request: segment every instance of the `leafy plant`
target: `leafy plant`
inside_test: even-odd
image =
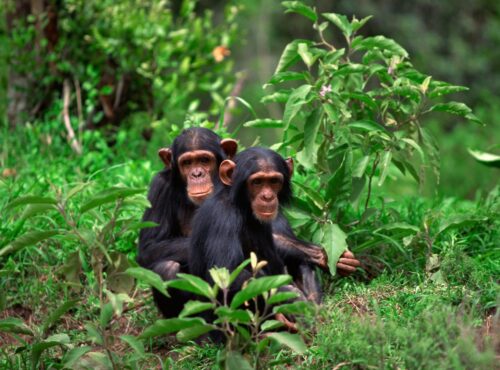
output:
[[[439,97],[466,90],[467,88],[435,80],[416,70],[410,62],[408,53],[395,41],[383,36],[365,37],[357,33],[371,18],[349,20],[346,16],[334,13],[317,14],[316,10],[298,1],[286,1],[282,3],[288,12],[298,13],[310,20],[318,34],[317,40],[294,40],[285,47],[275,72],[266,86],[286,86],[262,98],[264,102],[276,102],[285,104],[282,120],[255,120],[246,123],[246,127],[278,127],[283,129],[283,141],[273,147],[294,157],[298,161],[299,175],[295,177],[299,195],[295,210],[289,213],[294,225],[313,237],[314,242],[324,245],[329,257],[331,274],[335,274],[335,263],[347,246],[346,235],[338,225],[342,222],[345,209],[350,205],[364,208],[365,214],[371,212],[368,206],[374,184],[381,186],[387,178],[392,167],[422,183],[428,167],[438,176],[438,151],[433,139],[421,122],[424,117],[435,112],[444,112],[462,117],[477,124],[481,122],[464,103],[454,102],[441,103]],[[344,45],[335,45],[327,39],[327,30],[331,25],[343,35]],[[300,86],[290,88],[290,81],[300,81]],[[365,200],[360,199],[365,192]],[[296,67],[300,64],[306,68]]]
[[[259,368],[264,355],[279,349],[269,345],[275,343],[288,347],[296,353],[303,354],[307,349],[300,335],[276,330],[283,327],[283,322],[276,320],[276,315],[301,315],[311,308],[305,301],[293,301],[298,295],[294,292],[279,289],[292,281],[290,275],[282,275],[258,277],[258,272],[267,263],[263,261],[258,262],[256,256],[252,253],[251,258],[245,261],[231,273],[225,268],[214,268],[209,271],[214,283],[213,287],[201,278],[187,274],[178,274],[179,279],[167,283],[168,288],[175,288],[189,292],[201,297],[203,300],[192,300],[187,303],[178,318],[158,320],[141,334],[139,338],[143,339],[175,333],[178,340],[184,342],[196,339],[210,332],[219,334],[225,339],[225,348],[218,357],[223,367],[227,369],[242,368],[242,369]],[[253,277],[244,284],[242,289],[236,293],[230,301],[228,294],[231,285],[248,264],[251,264]],[[139,268],[126,270],[130,274],[139,278],[145,278],[151,284],[150,271]],[[208,321],[203,317],[195,317],[206,312],[213,312],[213,320]]]

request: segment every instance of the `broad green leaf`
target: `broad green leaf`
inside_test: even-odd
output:
[[[311,309],[311,305],[309,302],[301,301],[298,301],[286,304],[279,305],[281,306],[276,306],[272,309],[274,313],[279,313],[295,315],[300,315],[305,313]]]
[[[465,215],[458,215],[446,220],[442,221],[436,234],[436,236],[440,234],[453,228],[464,228],[475,225],[480,222],[484,222],[489,219],[486,217],[477,217]]]
[[[408,57],[407,51],[396,42],[393,40],[380,35],[379,36],[369,37],[364,38],[360,37],[356,37],[352,42],[351,47],[355,50],[371,50],[377,48],[383,50],[387,50],[393,54],[403,57]]]
[[[414,148],[419,154],[422,162],[425,161],[425,155],[420,145],[412,139],[408,138],[402,138],[401,140],[405,142]]]
[[[354,19],[353,20],[351,23],[352,28],[353,32],[355,32],[357,31],[365,25],[367,21],[368,21],[374,16],[368,16],[360,20]]]
[[[276,320],[266,320],[261,326],[261,330],[264,331],[268,331],[277,329],[284,326],[283,322]]]
[[[354,92],[352,93],[344,93],[340,95],[344,98],[349,98],[353,99],[358,100],[363,103],[364,103],[365,106],[375,112],[378,108],[376,100],[367,94],[363,93]]]
[[[209,302],[205,302],[194,300],[190,300],[192,301],[189,301],[185,304],[183,309],[179,315],[179,318],[182,318],[196,314],[207,310],[215,308],[214,304]]]
[[[297,51],[299,55],[308,68],[309,68],[313,65],[315,61],[314,57],[310,52],[308,49],[308,45],[305,43],[299,43],[297,47]]]
[[[466,104],[459,102],[449,102],[447,103],[443,103],[437,104],[430,108],[430,111],[435,111],[444,112],[452,114],[461,116],[469,120],[482,125],[482,121],[477,118],[472,112],[471,108],[469,108]]]
[[[176,276],[181,279],[174,280],[169,282],[169,286],[186,291],[190,292],[209,298],[215,298],[216,293],[208,283],[199,277],[188,274],[180,273]]]
[[[262,98],[261,98],[260,102],[264,104],[275,102],[276,103],[286,103],[291,93],[290,90],[280,90],[280,91],[267,95]]]
[[[388,150],[384,154],[381,163],[381,172],[378,183],[378,186],[381,186],[384,182],[387,176],[389,169],[392,157],[392,152]]]
[[[93,323],[89,323],[85,325],[85,329],[87,330],[87,340],[99,345],[103,345],[104,341],[102,335]]]
[[[352,190],[352,151],[348,149],[344,151],[342,161],[340,166],[328,180],[326,192],[326,198],[329,199],[334,200],[336,204],[348,199],[350,195],[350,191]]]
[[[25,196],[19,197],[13,200],[9,203],[7,205],[5,209],[5,211],[11,210],[12,209],[16,207],[31,204],[45,204],[56,205],[57,203],[56,199],[50,197],[46,197],[27,195],[29,196]]]
[[[322,244],[325,249],[328,257],[328,266],[331,274],[335,277],[336,271],[336,265],[340,257],[348,248],[346,240],[347,238],[346,234],[343,232],[337,224],[329,223],[322,226],[324,233]]]
[[[224,369],[227,370],[253,370],[254,368],[243,356],[243,355],[238,352],[234,351],[228,351],[225,356],[225,364]]]
[[[403,235],[415,234],[419,232],[420,230],[418,227],[407,223],[401,222],[397,222],[395,223],[391,223],[383,226],[373,231],[378,233],[384,231],[389,231],[393,233],[397,233],[398,235],[405,234]]]
[[[133,277],[139,281],[143,282],[153,287],[164,295],[170,297],[165,287],[165,283],[159,275],[152,271],[141,267],[135,267],[133,268],[128,268],[125,273]]]
[[[316,139],[318,134],[319,129],[321,125],[321,116],[320,109],[314,109],[310,114],[305,123],[304,130],[304,153],[310,160],[313,165],[317,163],[317,153],[319,146]]]
[[[65,199],[65,203],[66,202],[74,196],[79,193],[92,183],[88,182],[86,183],[80,183],[75,186],[67,192]]]
[[[186,342],[196,338],[213,330],[214,330],[214,327],[210,325],[206,324],[201,324],[203,325],[199,325],[187,328],[181,330],[177,333],[176,337],[179,342]]]
[[[216,286],[220,288],[221,289],[226,289],[229,287],[230,283],[230,276],[229,271],[228,269],[224,267],[218,268],[214,267],[209,270],[209,273]]]
[[[282,128],[283,126],[283,121],[279,120],[271,119],[257,119],[249,121],[248,120],[245,124],[244,122],[244,127],[265,128]]]
[[[233,309],[238,307],[246,301],[258,296],[265,292],[267,292],[272,289],[280,287],[286,284],[290,283],[292,278],[288,275],[277,275],[273,276],[267,276],[252,280],[248,284],[245,288],[240,291],[234,296],[230,306]]]
[[[355,177],[361,178],[365,173],[365,172],[370,160],[370,156],[366,155],[361,158],[356,164],[353,171],[352,176]]]
[[[246,259],[248,260],[243,261],[240,265],[233,270],[230,275],[230,283],[231,285],[243,270],[250,262],[250,259]]]
[[[274,294],[267,300],[268,305],[273,305],[281,302],[291,300],[298,297],[298,293],[294,292],[278,292]]]
[[[220,318],[214,322],[216,323],[220,323],[228,321],[234,324],[239,323],[251,323],[252,317],[249,311],[241,309],[234,309],[227,307],[223,306],[216,309],[215,314]]]
[[[331,51],[327,53],[323,60],[326,65],[337,65],[342,56],[344,56],[345,52],[345,48],[341,48],[334,51]]]
[[[318,193],[318,191],[309,187],[304,184],[297,182],[293,183],[298,186],[313,203],[319,210],[323,210],[323,209],[325,205],[325,201],[322,196]]]
[[[288,44],[285,48],[281,56],[274,74],[287,70],[289,68],[293,65],[297,63],[300,59],[297,48],[299,43],[304,43],[311,44],[311,42],[307,40],[303,40],[297,39]]]
[[[286,81],[305,80],[306,80],[306,74],[303,72],[284,71],[276,74],[272,76],[273,77],[269,80],[268,84],[276,84],[281,83]]]
[[[348,64],[344,64],[332,74],[335,77],[344,76],[352,74],[365,73],[368,69],[368,67],[362,64],[352,63]]]
[[[152,325],[145,329],[143,333],[138,337],[141,339],[147,339],[152,337],[161,336],[173,333],[185,329],[196,326],[204,325],[206,324],[204,320],[200,318],[174,318],[170,319],[164,319],[158,320]]]
[[[40,328],[42,335],[46,333],[49,328],[54,324],[66,313],[70,310],[75,307],[78,302],[78,300],[70,300],[65,302],[49,315],[43,322]]]
[[[125,198],[134,195],[144,193],[146,189],[140,188],[112,187],[102,191],[95,195],[89,200],[86,201],[80,208],[80,212],[84,213],[92,209],[102,205],[114,202],[119,199]]]
[[[371,120],[365,119],[366,120],[361,120],[349,123],[348,125],[350,128],[354,128],[370,132],[375,131],[379,131],[383,132],[388,133],[387,129],[383,126],[376,122]]]
[[[332,13],[322,13],[322,16],[339,28],[342,32],[346,38],[350,37],[352,33],[352,27],[349,21],[346,16],[340,14]]]
[[[483,152],[475,150],[468,148],[468,152],[479,162],[483,164],[491,167],[500,168],[500,156],[492,153]]]
[[[285,1],[281,4],[288,9],[284,12],[287,13],[297,13],[302,15],[310,19],[311,21],[316,22],[318,18],[316,12],[310,7],[299,1]]]
[[[20,250],[21,249],[38,243],[42,241],[50,238],[59,234],[59,231],[50,230],[52,231],[31,231],[26,233],[22,235],[0,250],[0,258]]]
[[[33,333],[31,329],[24,323],[24,321],[18,318],[10,317],[8,317],[8,318],[0,320],[0,332],[12,333],[16,333],[29,335],[33,335]]]
[[[283,332],[277,333],[271,333],[267,336],[279,343],[288,347],[295,352],[299,354],[303,354],[306,352],[307,348],[300,335]]]
[[[137,337],[130,335],[124,335],[120,336],[120,338],[123,342],[127,343],[140,357],[144,357],[145,355],[145,351],[144,346],[141,340],[140,341]]]
[[[64,356],[62,360],[62,364],[64,369],[72,369],[74,368],[77,361],[84,355],[92,350],[92,347],[88,346],[84,346],[80,347],[76,347],[67,352]]]
[[[439,86],[432,89],[428,94],[429,98],[434,98],[454,93],[462,92],[470,89],[464,86],[457,86],[449,85],[447,86]]]
[[[45,214],[48,212],[52,211],[57,210],[56,206],[53,204],[30,204],[23,212],[21,216],[22,219],[28,219],[33,216],[41,213]]]
[[[38,369],[38,363],[43,352],[45,350],[52,347],[59,346],[67,346],[70,342],[70,337],[66,334],[59,334],[52,336],[41,342],[34,344],[32,347],[31,357],[32,367],[33,370]]]
[[[113,307],[111,303],[107,303],[102,306],[100,313],[99,323],[101,328],[105,328],[109,323],[113,317],[114,311]]]
[[[310,91],[311,91],[312,87],[311,85],[303,85],[293,91],[288,100],[286,104],[283,116],[283,121],[287,126],[291,122],[294,117],[299,113],[303,106],[306,102],[306,98]]]

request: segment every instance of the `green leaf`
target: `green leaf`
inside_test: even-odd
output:
[[[274,294],[267,300],[268,305],[273,305],[281,302],[291,300],[296,298],[299,296],[298,293],[294,292],[278,292]]]
[[[216,309],[215,314],[220,318],[215,321],[216,324],[228,321],[233,324],[240,323],[251,323],[252,317],[249,311],[241,309],[234,309],[227,307],[223,306]]]
[[[105,328],[109,323],[113,317],[114,311],[113,307],[111,303],[106,303],[101,309],[100,315],[99,322],[101,328]]]
[[[272,76],[273,77],[269,80],[268,84],[276,84],[281,83],[286,81],[305,80],[306,80],[306,74],[303,72],[284,71],[276,74]]]
[[[179,318],[182,318],[196,314],[210,309],[214,309],[215,305],[212,303],[208,302],[204,302],[195,300],[190,300],[192,301],[189,301],[185,304],[183,309],[179,315]]]
[[[124,335],[120,336],[120,338],[123,342],[127,343],[140,357],[144,357],[145,355],[145,351],[143,343],[136,337],[131,335]]]
[[[80,301],[76,300],[70,300],[65,302],[49,315],[43,322],[40,328],[42,335],[44,335],[50,327],[60,319],[63,315],[76,306],[76,304]]]
[[[294,315],[302,315],[311,310],[311,305],[309,302],[301,301],[298,301],[290,303],[274,307],[273,310],[274,313],[280,313]]]
[[[334,13],[322,13],[323,17],[324,17],[340,29],[346,38],[350,37],[352,33],[352,27],[349,21],[345,15],[338,14]]]
[[[396,55],[407,58],[408,54],[406,50],[393,40],[380,35],[378,36],[362,38],[364,37],[357,37],[352,41],[351,47],[355,50],[368,50],[377,49],[386,50],[390,52],[394,55]]]
[[[361,178],[365,173],[365,172],[370,160],[370,156],[366,155],[361,158],[356,164],[353,171],[352,176],[355,177]]]
[[[164,295],[170,297],[165,287],[165,283],[160,276],[151,270],[139,267],[129,268],[124,272],[140,281],[145,283],[153,287]]]
[[[92,209],[102,205],[114,202],[119,199],[121,199],[145,192],[145,189],[141,188],[115,187],[110,188],[106,189],[95,195],[89,200],[83,204],[80,208],[80,212],[84,213]]]
[[[351,23],[352,28],[353,32],[355,32],[357,31],[365,25],[367,21],[371,19],[374,16],[368,16],[360,20],[354,19],[353,20]]]
[[[430,111],[435,111],[444,112],[452,114],[461,116],[469,120],[482,125],[482,121],[477,118],[472,112],[471,108],[469,108],[466,104],[459,102],[449,102],[447,103],[443,103],[437,104],[430,108]]]
[[[204,320],[200,318],[173,318],[171,319],[166,319],[158,320],[152,325],[145,329],[143,333],[138,337],[141,339],[146,339],[158,336],[161,336],[173,333],[185,329],[192,327],[207,324]]]
[[[215,298],[215,293],[211,286],[207,282],[200,278],[189,274],[180,273],[176,276],[181,279],[169,281],[169,287],[173,287],[179,289],[190,292],[209,298]]]
[[[365,119],[366,120],[361,120],[349,123],[348,124],[349,128],[354,128],[370,132],[375,131],[379,131],[383,132],[388,133],[387,129],[383,126],[376,122],[371,120]]]
[[[98,329],[91,323],[89,323],[85,325],[85,329],[87,330],[87,340],[88,340],[99,345],[103,345],[104,341],[102,336]]]
[[[250,263],[250,259],[248,259],[244,261],[237,267],[231,272],[229,281],[231,285],[236,279],[245,267]]]
[[[323,209],[325,205],[325,201],[319,192],[315,189],[313,189],[299,182],[295,182],[294,184],[298,186],[313,203],[319,210]]]
[[[316,139],[318,134],[319,129],[321,125],[321,115],[319,109],[314,109],[310,114],[305,123],[304,130],[304,152],[305,156],[309,158],[312,165],[315,165],[317,162],[317,153],[319,146]]]
[[[59,346],[66,346],[70,343],[70,339],[67,334],[58,334],[48,338],[44,341],[34,344],[32,347],[31,357],[32,367],[33,370],[38,368],[38,363],[43,352],[45,350],[52,347]]]
[[[314,64],[315,60],[315,59],[308,49],[308,45],[305,43],[299,43],[297,47],[297,51],[301,58],[308,68],[309,68]]]
[[[353,93],[342,93],[340,97],[347,98],[358,100],[365,104],[365,106],[375,112],[378,108],[376,100],[367,94],[363,93],[351,92]]]
[[[388,150],[384,154],[381,163],[381,172],[378,183],[378,186],[381,186],[384,182],[387,176],[392,157],[392,152]]]
[[[177,334],[176,337],[179,342],[186,342],[196,338],[213,330],[214,330],[214,327],[210,325],[206,324],[202,325],[199,325],[180,330]]]
[[[88,182],[86,183],[80,183],[75,186],[67,192],[65,199],[65,203],[66,202],[74,196],[79,193],[92,183]]]
[[[391,223],[383,226],[373,231],[378,233],[382,231],[389,231],[394,234],[397,234],[402,236],[404,235],[417,234],[420,230],[418,227],[407,223],[401,222],[397,222],[395,223]]]
[[[282,332],[277,333],[270,333],[268,336],[280,344],[288,347],[295,352],[299,354],[303,354],[306,352],[307,348],[300,335]]]
[[[302,107],[306,102],[306,98],[311,90],[312,86],[310,85],[303,85],[293,91],[288,100],[286,104],[283,116],[283,121],[287,126],[291,122],[294,117],[298,114]]]
[[[343,232],[337,224],[329,223],[323,226],[324,235],[322,243],[321,243],[325,249],[328,257],[328,266],[331,274],[335,277],[336,271],[336,265],[340,257],[348,248],[346,240],[347,238],[346,234]]]
[[[225,364],[224,369],[227,370],[236,370],[234,369],[243,370],[252,370],[254,369],[246,359],[239,352],[233,351],[228,351],[225,356]]]
[[[340,205],[341,202],[348,199],[352,188],[352,151],[348,149],[344,151],[341,164],[334,173],[328,180],[326,192],[326,198],[334,200],[337,205]]]
[[[55,231],[34,231],[28,232],[22,235],[0,250],[0,258],[17,251],[28,246],[30,246],[59,234],[59,231]]]
[[[402,138],[401,140],[405,142],[414,148],[419,154],[422,162],[425,161],[425,155],[421,146],[412,139],[408,138]]]
[[[316,12],[310,7],[306,5],[299,1],[285,1],[281,4],[288,9],[284,12],[287,13],[297,13],[302,15],[310,19],[311,21],[316,22],[318,18]]]
[[[280,287],[286,284],[290,283],[292,278],[288,275],[277,275],[273,276],[267,276],[256,279],[250,281],[246,287],[237,293],[233,298],[230,307],[234,309],[238,307],[245,302],[264,293],[272,289]]]
[[[283,126],[283,121],[279,120],[271,119],[257,119],[249,121],[248,121],[243,125],[244,127],[263,128],[282,128]]]
[[[304,43],[311,44],[311,42],[307,40],[302,40],[298,39],[293,41],[286,46],[281,56],[274,74],[287,70],[289,68],[300,60],[300,57],[298,53],[298,43]]]
[[[286,103],[290,95],[290,90],[281,90],[279,91],[265,96],[261,98],[260,102],[264,104],[275,102],[273,103]]]
[[[88,346],[83,346],[81,347],[76,347],[67,352],[64,356],[62,360],[62,364],[64,369],[73,369],[77,361],[84,355],[92,350],[92,347]]]
[[[480,222],[488,221],[488,217],[473,217],[466,215],[458,215],[449,219],[442,221],[436,234],[436,236],[440,234],[453,228],[459,228],[461,229],[472,226]]]
[[[2,320],[0,320],[0,332],[15,333],[30,335],[34,335],[31,329],[24,323],[24,321],[18,318],[10,317],[7,318]]]
[[[276,320],[266,320],[261,326],[261,330],[264,331],[268,331],[277,329],[284,326],[283,322]]]
[[[491,167],[500,168],[500,156],[492,153],[483,152],[475,150],[468,148],[468,152],[479,162],[483,164]]]
[[[19,197],[8,203],[4,211],[8,211],[16,207],[24,205],[33,204],[44,204],[57,205],[57,201],[53,198],[29,195],[25,196]]]
[[[440,86],[436,87],[429,92],[428,95],[430,98],[434,98],[454,93],[462,92],[470,89],[464,86],[457,86],[449,85],[447,86]]]
[[[23,212],[21,216],[21,218],[25,220],[30,218],[35,215],[42,213],[45,214],[48,212],[52,211],[57,210],[56,206],[52,204],[30,204]]]

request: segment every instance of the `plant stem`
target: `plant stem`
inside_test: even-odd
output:
[[[371,196],[372,182],[374,175],[380,159],[380,156],[378,152],[374,161],[374,162],[372,170],[369,176],[368,190],[367,197],[365,203],[365,211],[367,210],[369,201]]]

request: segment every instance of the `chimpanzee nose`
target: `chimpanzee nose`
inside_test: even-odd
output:
[[[192,177],[197,178],[202,177],[203,173],[200,169],[195,169],[192,173]]]
[[[269,201],[273,200],[273,196],[272,192],[264,192],[262,195],[263,200],[265,201]]]

